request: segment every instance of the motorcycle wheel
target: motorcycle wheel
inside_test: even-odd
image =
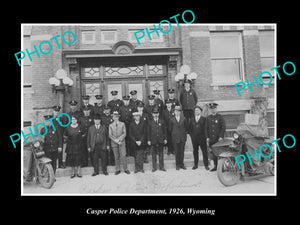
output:
[[[236,184],[240,178],[241,174],[239,171],[239,170],[236,165],[235,161],[234,161],[230,158],[222,158],[218,160],[217,173],[219,181],[225,186],[231,186]],[[230,177],[228,178],[227,179],[227,174],[228,172],[232,174],[228,176]]]
[[[42,163],[40,164],[39,165],[41,173],[39,174],[38,175],[38,180],[41,186],[45,188],[49,189],[53,186],[55,179],[54,171],[50,163],[45,163],[47,164]]]

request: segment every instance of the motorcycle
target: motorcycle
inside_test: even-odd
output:
[[[51,164],[51,159],[45,157],[45,153],[42,149],[42,147],[40,141],[36,141],[34,142],[25,144],[24,147],[24,166],[23,177],[25,181],[29,182],[34,181],[39,184],[43,187],[49,189],[54,185],[55,179],[54,171]]]
[[[259,147],[265,143],[264,138],[260,137],[256,137],[252,135],[246,134],[243,132],[234,132],[232,138],[228,138],[216,143],[212,146],[212,150],[218,158],[217,175],[220,182],[225,186],[231,186],[236,184],[240,180],[245,180],[245,178],[256,178],[261,177],[267,175],[274,175],[274,154],[268,158],[260,158],[260,160],[256,159],[256,157],[251,158],[252,162],[251,165],[248,159],[243,162],[239,164],[241,168],[240,170],[238,166],[235,157],[242,154],[246,157],[246,152],[250,153],[254,148],[259,149]],[[262,149],[262,153],[265,155],[269,155],[271,150],[267,147],[265,145]]]

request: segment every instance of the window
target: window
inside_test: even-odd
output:
[[[117,34],[116,30],[102,30],[101,33],[101,43],[113,43],[117,41]]]
[[[150,29],[150,33],[151,31],[150,35],[152,39],[151,42],[162,42],[164,41],[164,37],[162,32],[159,31],[159,29],[157,29],[159,34],[159,38],[156,32],[155,33],[154,29]],[[162,28],[163,30],[163,25]]]
[[[243,64],[242,51],[242,47],[241,32],[212,32],[210,36],[211,63],[212,67],[213,81],[214,84],[233,84],[243,79]]]
[[[83,31],[81,32],[82,36],[82,44],[95,44],[95,31],[93,30],[89,30],[91,31]]]
[[[129,31],[128,29],[129,37],[129,42],[133,43],[137,43],[137,40],[134,34],[136,32],[140,30],[144,30],[142,29],[130,29]],[[139,39],[140,44],[141,43],[144,43],[145,42],[145,38],[143,38]],[[136,34],[138,38],[139,37],[142,35],[142,32]]]
[[[259,40],[260,50],[261,62],[261,66],[262,72],[265,71],[271,72],[271,73],[274,77],[275,71],[275,70],[270,71],[270,69],[275,67],[275,63],[274,61],[275,57],[274,52],[275,54],[274,47],[274,31],[259,31]],[[264,74],[263,77],[269,77],[268,75]]]

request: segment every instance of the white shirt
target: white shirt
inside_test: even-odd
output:
[[[197,122],[198,122],[201,116],[199,115],[195,117],[196,121]]]

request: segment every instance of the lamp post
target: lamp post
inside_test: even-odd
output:
[[[63,108],[64,99],[64,95],[65,91],[69,91],[69,87],[73,86],[73,80],[68,77],[67,71],[64,70],[64,69],[60,69],[56,71],[55,76],[50,78],[49,81],[49,83],[52,87],[52,92],[57,94],[58,92],[59,98],[59,105]]]
[[[194,72],[189,72],[191,71],[189,66],[187,65],[182,65],[180,69],[180,72],[175,76],[175,80],[177,84],[178,89],[179,88],[184,85],[183,84],[185,80],[191,80],[191,84],[193,87],[194,83],[194,82],[197,78],[197,74]]]

